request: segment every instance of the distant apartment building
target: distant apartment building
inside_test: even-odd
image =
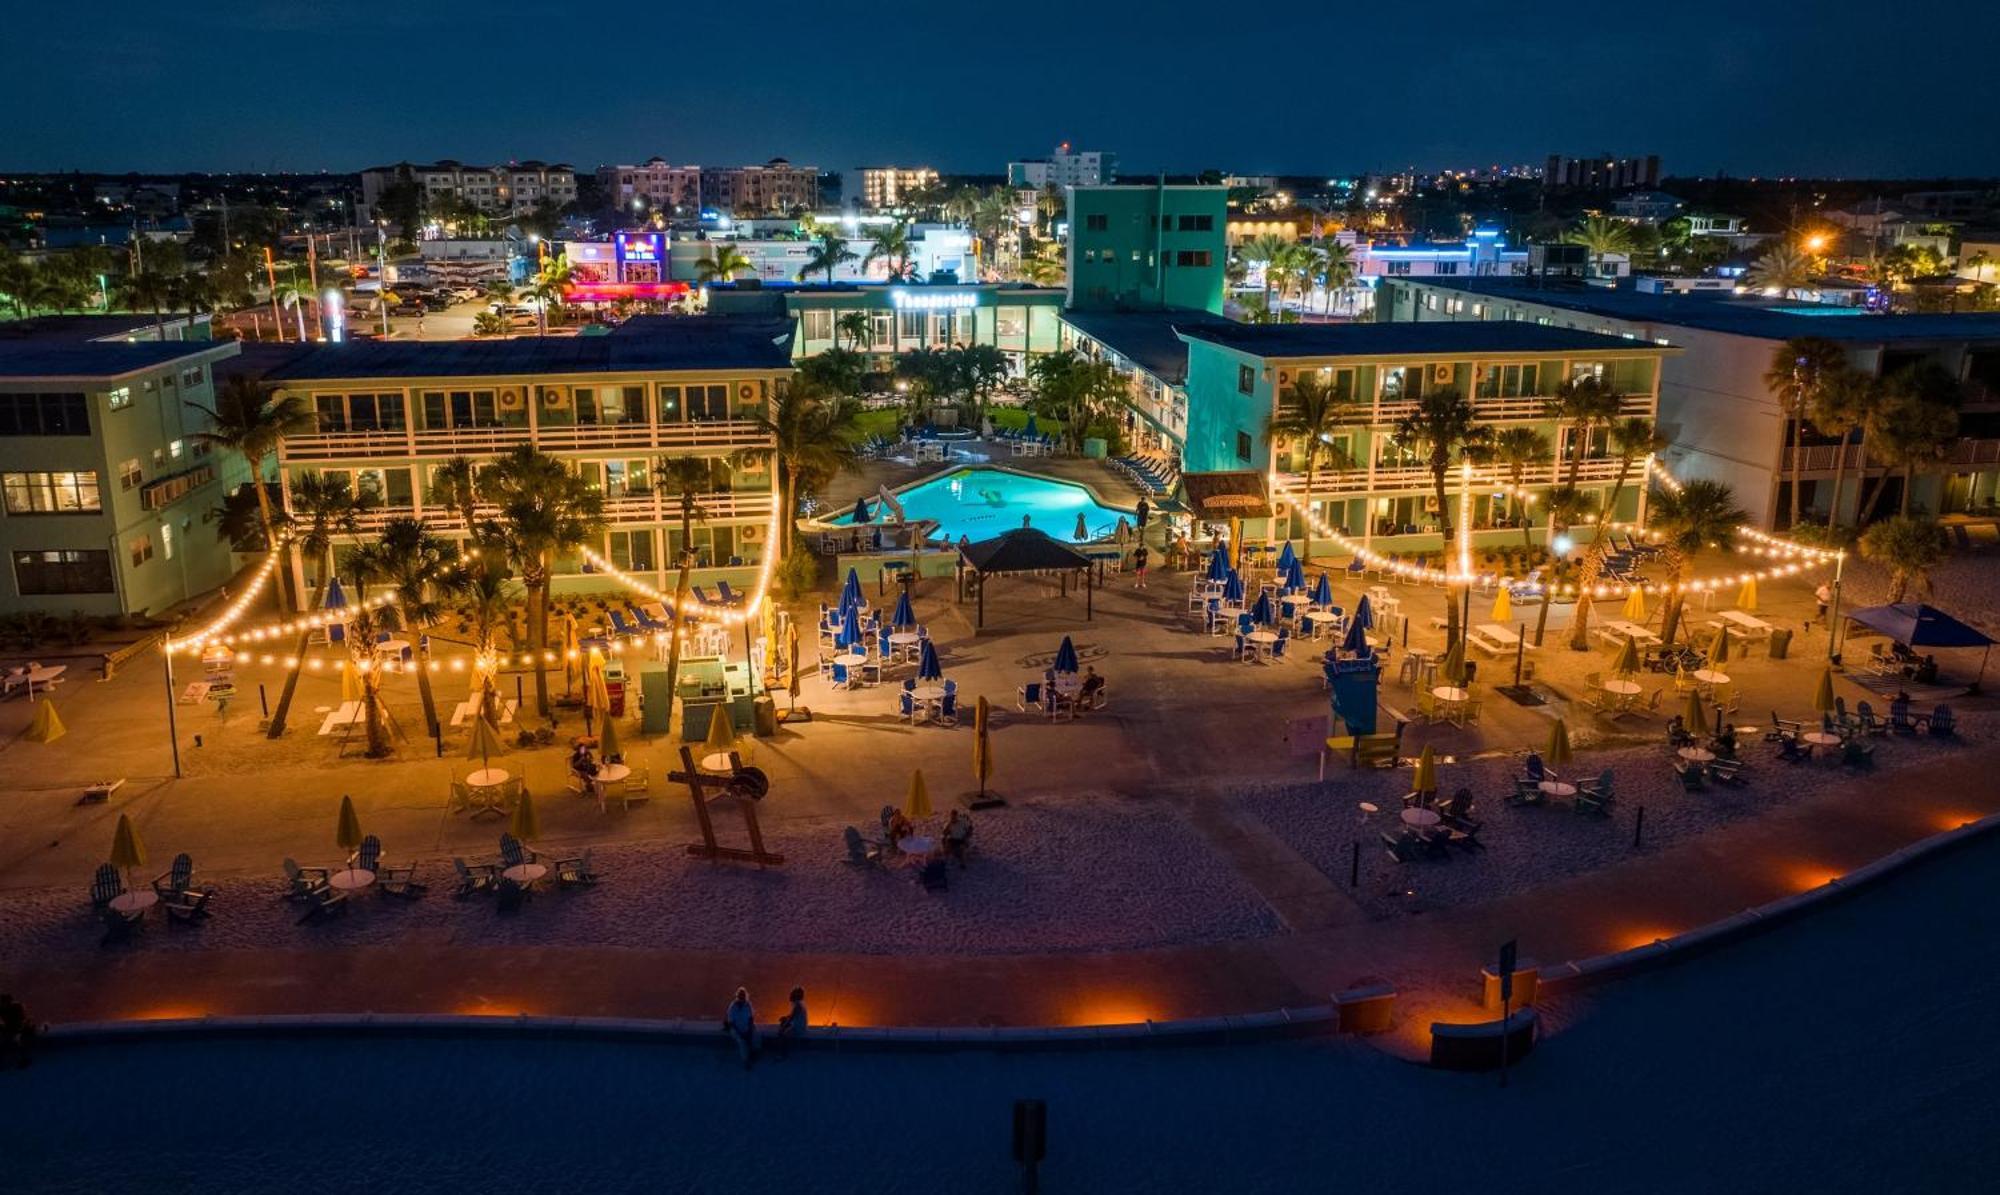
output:
[[[891,166],[858,167],[857,172],[860,178],[860,200],[864,209],[879,210],[895,207],[907,201],[910,193],[935,185],[939,179],[938,171],[928,167],[910,168]]]
[[[550,164],[532,160],[493,166],[471,165],[445,160],[420,166],[408,162],[365,169],[361,173],[362,199],[356,214],[363,222],[371,221],[383,194],[406,177],[418,183],[430,205],[448,197],[494,215],[524,214],[544,204],[560,206],[576,201],[577,187],[575,172],[568,164]]]
[[[783,213],[817,208],[819,194],[819,172],[816,166],[795,166],[783,158],[774,158],[762,165],[700,168],[701,206],[726,214]]]
[[[1069,242],[1068,249],[1069,307],[1082,310],[1152,310],[1171,308],[1221,313],[1223,303],[1226,259],[1227,189],[1220,186],[1146,184],[1134,185],[1071,186],[1068,191]]]
[[[600,190],[621,210],[655,210],[691,215],[696,213],[701,203],[701,168],[693,165],[672,165],[656,155],[640,165],[600,166],[596,172]]]
[[[1013,187],[1038,189],[1105,185],[1117,180],[1116,154],[1103,151],[1073,151],[1068,142],[1056,146],[1048,158],[1008,163],[1008,184]]]
[[[1660,191],[1646,190],[1631,193],[1613,201],[1612,210],[1618,218],[1649,225],[1656,225],[1680,216],[1685,208],[1685,202],[1674,196]]]
[[[1609,192],[1656,187],[1661,179],[1659,155],[1622,158],[1606,155],[1573,158],[1551,153],[1546,159],[1542,183],[1545,189]]]

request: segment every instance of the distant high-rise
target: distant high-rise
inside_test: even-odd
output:
[[[1101,151],[1073,151],[1068,142],[1057,145],[1048,159],[1010,162],[1008,166],[1008,183],[1013,187],[1041,189],[1051,187],[1096,186],[1115,182],[1117,174],[1115,153]]]
[[[525,213],[543,205],[560,207],[577,199],[576,175],[570,165],[529,160],[492,166],[468,165],[447,159],[435,163],[418,165],[407,163],[371,167],[361,171],[362,200],[357,216],[363,224],[371,220],[384,192],[399,183],[408,182],[419,186],[427,203],[449,198],[491,214],[505,216]]]
[[[1606,153],[1595,157],[1571,158],[1552,153],[1546,160],[1543,177],[1543,188],[1552,190],[1571,189],[1607,192],[1656,187],[1661,179],[1659,155],[1619,158]]]
[[[910,193],[937,184],[939,177],[938,171],[928,167],[867,166],[858,168],[861,183],[860,200],[863,207],[873,210],[892,208],[908,201]]]

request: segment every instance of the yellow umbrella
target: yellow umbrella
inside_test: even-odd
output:
[[[1643,623],[1647,616],[1643,590],[1635,585],[1629,592],[1623,608],[1623,615],[1625,620],[1635,623]]]
[[[509,819],[509,833],[525,844],[539,838],[539,825],[538,818],[531,795],[527,789],[523,787]]]
[[[360,700],[364,694],[360,675],[353,661],[349,659],[343,663],[341,677],[341,690],[343,702],[351,702]]]
[[[43,698],[38,704],[29,726],[24,735],[30,742],[51,743],[66,734],[66,728],[58,715],[51,698]]]
[[[465,758],[481,760],[483,770],[493,754],[504,753],[505,745],[498,729],[488,716],[475,718]]]
[[[1626,638],[1613,666],[1613,671],[1622,674],[1634,674],[1640,670],[1640,660],[1635,640]]]
[[[562,651],[564,663],[565,693],[567,693],[577,678],[580,669],[579,646],[576,620],[572,612],[565,611],[562,630]]]
[[[132,869],[145,866],[147,859],[146,849],[128,815],[121,812],[115,831],[109,862],[126,873],[126,887],[131,888],[130,873]]]
[[[1826,713],[1831,712],[1835,707],[1833,680],[1830,666],[1822,670],[1813,700],[1813,707],[1817,712]]]
[[[600,650],[593,647],[590,652],[586,668],[585,688],[585,705],[591,709],[601,712],[609,710],[610,702],[605,676],[606,660]]]
[[[1549,742],[1544,755],[1544,763],[1550,766],[1559,766],[1568,764],[1573,758],[1566,722],[1558,717],[1552,725]]]
[[[1413,789],[1419,793],[1435,792],[1437,788],[1436,768],[1433,748],[1427,745],[1422,752],[1416,765]]]
[[[336,844],[344,850],[353,851],[359,847],[363,837],[357,814],[350,796],[344,794],[339,810],[336,829]]]
[[[913,822],[932,816],[933,809],[921,769],[916,769],[913,774],[910,788],[903,813]]]
[[[723,755],[725,764],[728,752],[735,751],[741,756],[745,754],[735,735],[731,713],[726,705],[713,706],[708,733],[704,741],[703,752],[704,757]]]
[[[1729,645],[1728,628],[1726,624],[1718,628],[1712,642],[1710,653],[1710,665],[1717,665],[1727,662],[1729,658]]]
[[[1454,642],[1442,665],[1442,672],[1445,678],[1454,685],[1462,684],[1465,674],[1465,650],[1463,636],[1458,641]]]
[[[1758,595],[1757,580],[1755,576],[1747,578],[1739,593],[1736,603],[1739,608],[1745,611],[1754,613],[1757,608]]]
[[[1697,733],[1707,725],[1706,709],[1699,690],[1690,690],[1687,695],[1683,716],[1686,728],[1691,733]]]
[[[608,759],[612,756],[622,754],[622,749],[618,741],[617,720],[607,713],[602,717],[599,727],[599,750],[602,757]]]
[[[978,795],[983,797],[992,768],[989,725],[990,711],[988,701],[983,695],[976,700],[974,722],[973,765],[978,785]]]
[[[1491,612],[1491,621],[1504,624],[1512,620],[1511,600],[1509,586],[1503,582],[1497,590]]]

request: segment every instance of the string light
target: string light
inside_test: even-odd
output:
[[[169,639],[163,642],[162,650],[170,653],[197,650],[240,620],[268,585],[282,559],[282,549],[287,539],[281,534],[276,545],[269,550],[265,560],[253,574],[243,590],[220,615],[199,631],[178,639]]]

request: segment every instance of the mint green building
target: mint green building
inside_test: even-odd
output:
[[[1225,291],[1227,191],[1219,186],[1149,184],[1070,187],[1068,194],[1069,242],[1068,246],[1069,308],[1080,311],[1181,309],[1221,314]]]

